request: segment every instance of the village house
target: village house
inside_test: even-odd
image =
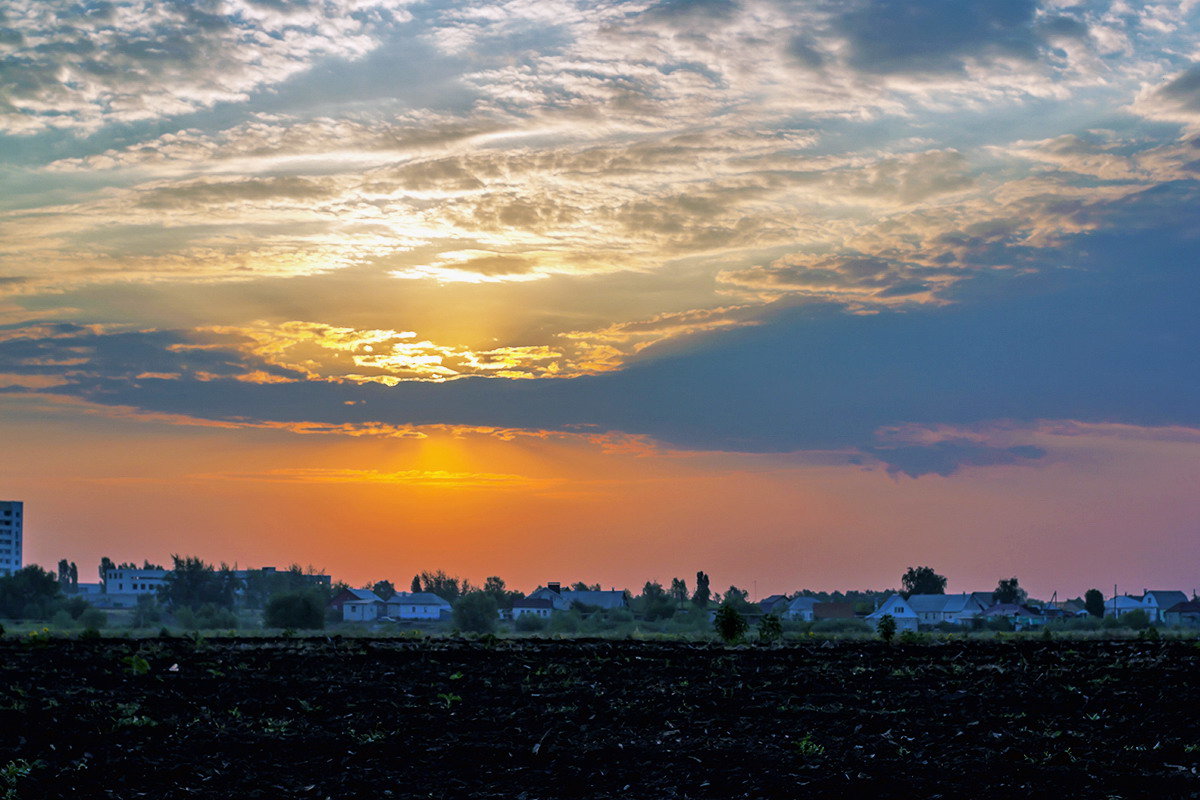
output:
[[[514,619],[526,614],[544,618],[549,618],[555,609],[551,600],[546,598],[525,598],[514,601],[511,610],[500,608],[499,615],[501,619]]]
[[[993,605],[981,612],[980,617],[984,619],[993,619],[1004,618],[1010,620],[1014,630],[1026,630],[1043,626],[1047,620],[1040,610],[1023,604],[1002,603]]]
[[[825,602],[815,604],[812,609],[813,620],[818,622],[823,620],[846,619],[853,619],[857,618],[853,604],[846,602]]]
[[[1149,614],[1148,610],[1140,598],[1127,595],[1118,595],[1106,601],[1104,607],[1104,617],[1121,617],[1135,610],[1145,611]]]
[[[540,588],[527,596],[526,600],[541,599],[550,601],[553,610],[568,611],[577,604],[582,607],[606,610],[624,608],[628,608],[628,598],[626,592],[617,590],[602,591],[588,590],[563,590],[559,582],[549,582],[546,587]]]
[[[374,620],[384,615],[384,601],[373,592],[366,589],[352,589],[348,588],[339,593],[331,602],[329,606],[341,610],[343,621],[353,621],[358,622]]]
[[[1166,624],[1173,626],[1192,627],[1200,627],[1200,601],[1193,599],[1178,603],[1169,608],[1163,613]]]
[[[798,596],[791,600],[784,615],[787,619],[805,621],[814,621],[814,609],[818,602],[814,597]]]
[[[963,594],[913,594],[908,597],[908,603],[917,615],[921,625],[930,626],[946,623],[957,625],[968,625],[985,609],[973,594]]]
[[[438,595],[426,592],[397,592],[384,602],[385,609],[385,616],[392,619],[409,620],[437,620],[450,613],[452,609],[451,604]]]
[[[910,631],[917,631],[919,626],[919,617],[910,604],[900,594],[893,594],[877,609],[866,617],[867,621],[873,626],[877,626],[880,620],[886,615],[890,615],[895,620],[897,632]]]
[[[1142,604],[1152,622],[1165,622],[1165,612],[1170,608],[1178,604],[1188,602],[1188,597],[1181,591],[1144,590],[1142,598]]]
[[[767,597],[757,603],[757,604],[764,614],[775,614],[781,616],[785,616],[789,605],[789,601],[786,595],[779,594],[775,594]]]

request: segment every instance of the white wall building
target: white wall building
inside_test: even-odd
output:
[[[898,594],[893,594],[874,612],[865,617],[872,626],[877,626],[880,619],[886,615],[890,615],[895,621],[897,631],[918,631],[919,621],[919,616],[903,597]]]
[[[106,574],[106,593],[113,594],[157,595],[159,588],[166,585],[166,577],[170,571],[163,569],[118,569],[109,569]]]
[[[443,614],[451,611],[452,607],[450,603],[435,594],[424,592],[415,593],[399,592],[394,595],[385,602],[386,610],[386,616],[396,619],[408,620],[413,619],[440,619]]]
[[[10,575],[22,569],[23,531],[23,501],[0,501],[0,576]]]

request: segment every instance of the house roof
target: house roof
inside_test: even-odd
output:
[[[396,605],[419,605],[445,607],[450,607],[451,604],[444,599],[432,593],[424,592],[418,592],[414,593],[406,592],[398,592],[386,602]]]
[[[350,588],[346,590],[354,596],[356,600],[347,602],[383,602],[373,591],[365,589],[358,589]]]
[[[1184,592],[1169,590],[1165,591],[1159,590],[1154,590],[1150,591],[1146,591],[1142,599],[1145,603],[1148,599],[1153,598],[1154,603],[1157,607],[1165,609],[1178,603],[1187,602],[1188,598]]]
[[[564,591],[559,594],[570,603],[580,603],[584,605],[602,608],[624,608],[627,604],[624,591]]]
[[[799,596],[791,600],[788,607],[790,612],[794,612],[811,611],[818,602],[814,597]]]
[[[757,604],[764,609],[769,609],[782,602],[786,603],[787,599],[786,595],[778,594],[774,594],[762,600]]]
[[[960,613],[978,604],[971,594],[914,594],[909,596],[908,602],[918,614],[926,613]]]
[[[853,604],[846,602],[824,602],[813,605],[813,615],[815,620],[832,619],[847,619],[856,617]]]
[[[1035,617],[1042,616],[1041,612],[1037,610],[1021,604],[1005,603],[993,604],[982,612],[982,616],[1000,616],[1004,617],[1017,616],[1024,616]]]
[[[899,594],[892,594],[875,611],[868,615],[868,619],[878,619],[885,615],[890,615],[894,617],[899,616],[905,618],[910,618],[915,617],[915,611],[911,605]],[[902,608],[904,611],[896,611],[897,607]]]
[[[1193,599],[1177,603],[1166,609],[1166,613],[1200,613],[1200,601]]]

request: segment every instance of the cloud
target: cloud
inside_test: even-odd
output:
[[[1046,452],[1041,448],[1029,445],[997,448],[971,442],[950,440],[926,445],[897,445],[863,448],[865,452],[885,463],[889,474],[904,474],[912,478],[933,474],[948,477],[967,467],[1029,464],[1045,456]]]
[[[1049,36],[1086,37],[1088,27],[1080,20],[1057,16],[1038,25],[1037,3],[1032,0],[927,0],[917,3],[906,0],[867,0],[855,4],[835,21],[835,30],[844,36],[849,46],[849,63],[859,70],[880,74],[965,73],[969,64],[985,64],[1005,60],[1034,62]]]
[[[67,0],[24,0],[7,5],[6,50],[0,53],[0,82],[6,87],[0,105],[0,131],[28,135],[51,127],[91,131],[108,123],[155,119],[209,108],[218,103],[244,101],[258,88],[275,84],[305,70],[320,58],[358,58],[379,44],[370,19],[406,19],[403,8],[387,10],[384,4],[337,0],[274,6],[251,2],[153,2],[142,0],[96,4]]]
[[[1167,81],[1156,86],[1146,86],[1132,105],[1132,109],[1148,117],[1152,118],[1184,123],[1194,128],[1200,124],[1200,64],[1193,64],[1185,70],[1170,77]]]

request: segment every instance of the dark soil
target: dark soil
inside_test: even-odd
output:
[[[0,797],[15,785],[21,798],[410,798],[841,798],[1170,798],[1200,796],[1200,649],[1187,642],[975,642],[900,646],[855,642],[735,649],[672,642],[322,640],[121,640],[0,643]],[[34,764],[26,777],[15,774],[23,760]]]

